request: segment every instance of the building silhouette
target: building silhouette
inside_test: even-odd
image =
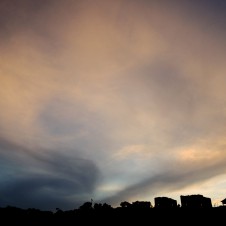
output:
[[[181,195],[180,197],[181,201],[181,207],[184,208],[210,208],[212,207],[212,203],[210,198],[206,197],[202,196],[204,195],[197,194],[199,195],[189,195],[185,196]]]
[[[171,198],[165,197],[155,197],[154,200],[155,204],[155,208],[176,208],[177,206],[177,201]]]

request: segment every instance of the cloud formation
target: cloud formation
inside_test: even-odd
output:
[[[226,5],[224,1],[167,1],[125,0],[109,1],[97,0],[75,1],[71,0],[61,1],[9,1],[3,0],[0,4],[0,109],[0,129],[1,181],[0,191],[3,195],[0,202],[4,205],[32,206],[40,208],[74,208],[86,200],[107,201],[116,206],[122,201],[135,201],[139,199],[153,200],[154,196],[168,194],[179,201],[179,195],[183,192],[187,193],[196,191],[217,200],[225,198],[221,191],[223,186],[214,178],[223,178],[225,170],[225,139],[226,131],[224,126],[226,119],[225,70],[225,15]],[[209,187],[204,189],[202,183],[207,183]]]
[[[63,150],[58,153],[51,153],[51,150],[30,150],[25,147],[22,147],[11,142],[1,139],[0,145],[1,167],[1,171],[2,185],[0,189],[1,191],[1,201],[2,205],[20,206],[23,208],[27,208],[34,207],[49,210],[49,209],[53,210],[57,207],[72,208],[82,204],[82,201],[85,202],[95,190],[96,185],[100,178],[100,173],[96,165],[92,161],[73,156],[69,156],[66,154],[60,154]]]

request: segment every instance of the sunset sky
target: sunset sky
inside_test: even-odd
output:
[[[91,200],[102,203],[106,202],[114,207],[119,206],[122,201],[150,201],[154,206],[154,197],[165,196],[175,199],[180,205],[180,195],[201,194],[206,197],[210,197],[213,205],[221,205],[221,200],[226,198],[226,0],[0,0],[0,207],[9,205],[24,208],[37,208],[45,210],[60,208],[64,210],[77,208],[85,202]]]

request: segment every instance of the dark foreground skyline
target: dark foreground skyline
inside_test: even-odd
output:
[[[120,202],[120,206],[113,207],[109,204],[105,202],[106,203],[102,203],[94,202],[92,198],[90,201],[87,201],[82,204],[77,208],[73,208],[73,210],[96,210],[115,209],[119,208],[128,209],[148,209],[152,208],[159,209],[176,209],[180,208],[201,209],[206,209],[218,207],[225,207],[226,205],[226,198],[222,200],[221,199],[221,204],[217,206],[213,204],[212,205],[212,201],[210,197],[206,197],[200,194],[193,194],[191,195],[180,195],[180,199],[181,201],[179,204],[176,200],[169,197],[164,196],[156,197],[154,199],[154,203],[151,203],[151,201],[139,201],[139,200],[132,202],[124,201]],[[41,210],[39,211],[56,212],[61,212],[66,211],[68,210],[63,210],[61,209],[63,208],[57,207],[53,210]],[[8,205],[6,206],[1,206],[0,208],[7,208],[11,207],[20,209],[24,209],[17,206],[14,206]],[[27,209],[39,210],[37,208],[31,207]]]
[[[120,207],[114,208],[104,202],[104,204],[98,203],[86,202],[77,209],[63,211],[57,207],[55,212],[49,211],[43,211],[33,208],[23,209],[9,206],[4,208],[0,208],[0,214],[1,220],[8,225],[27,225],[31,226],[40,225],[83,225],[89,224],[102,225],[121,225],[122,223],[127,225],[142,224],[158,224],[189,225],[187,224],[197,225],[222,223],[224,221],[226,212],[226,206],[223,205],[218,207],[202,206],[197,207],[197,206],[190,207],[180,206],[169,207],[157,206],[151,207],[150,202],[144,201],[141,202],[137,201],[131,204],[131,203],[125,201],[121,203]]]

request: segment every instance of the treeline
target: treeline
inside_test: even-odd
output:
[[[190,224],[194,225],[199,224],[208,223],[224,222],[226,214],[226,207],[222,205],[222,206],[210,208],[185,208],[178,206],[175,208],[159,208],[151,206],[148,206],[149,202],[138,202],[130,203],[125,201],[120,203],[120,207],[113,208],[112,206],[106,203],[100,203],[86,202],[76,209],[64,211],[58,208],[54,211],[47,211],[31,208],[25,209],[9,206],[0,209],[0,219],[5,223],[1,225],[27,225],[31,226],[36,225],[85,225],[89,224],[110,225],[120,225],[122,224],[127,225],[131,224],[134,225],[135,221],[139,226],[142,222],[149,225],[153,222],[160,224],[172,224],[176,225]]]

